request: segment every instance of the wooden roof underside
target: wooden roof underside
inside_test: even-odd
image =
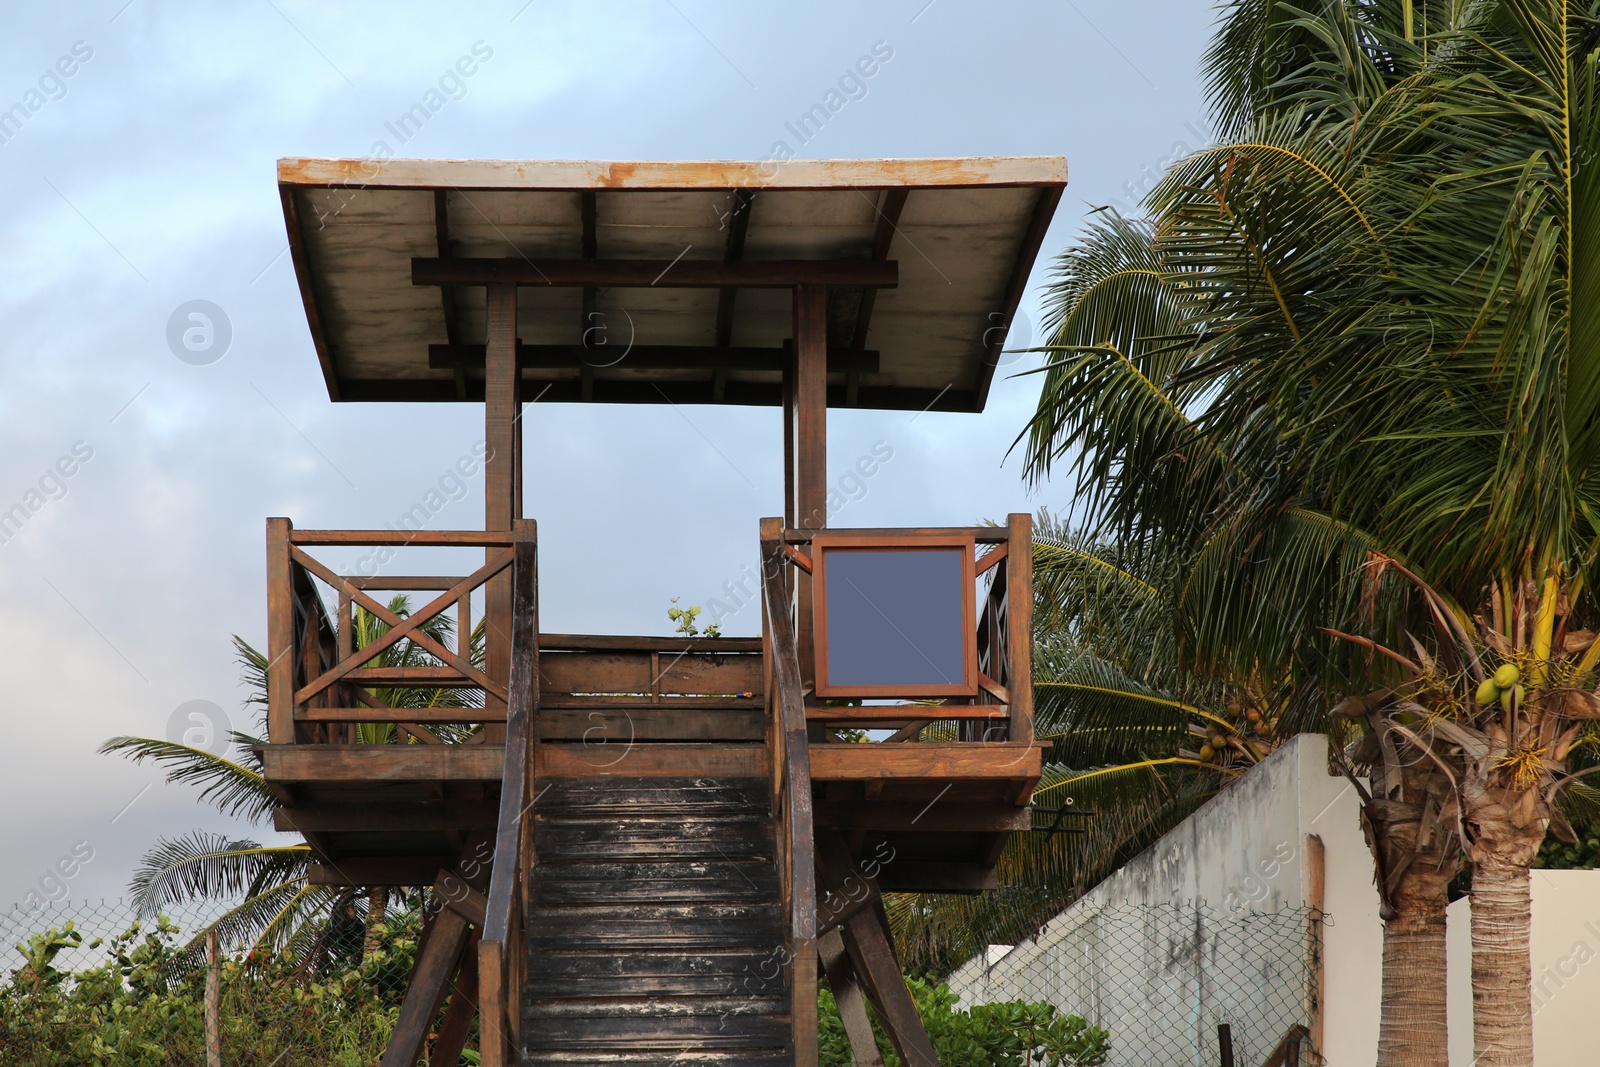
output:
[[[837,406],[978,411],[985,402],[1004,337],[1065,184],[1065,161],[1057,156],[970,159],[681,163],[280,160],[279,178],[293,261],[331,399],[350,401],[481,401],[486,289],[481,285],[413,285],[413,259],[640,260],[737,264],[767,260],[889,260],[898,264],[898,284],[891,288],[833,285],[829,302],[829,403]],[[519,287],[519,322],[525,398],[558,401],[780,404],[781,349],[793,331],[790,295],[786,288],[669,288],[665,285],[624,287]]]

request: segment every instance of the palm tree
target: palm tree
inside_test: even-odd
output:
[[[1389,911],[1412,905],[1399,882],[1422,870],[1421,897],[1434,901],[1452,830],[1465,843],[1474,874],[1474,1028],[1480,1064],[1531,1063],[1527,869],[1569,780],[1566,760],[1587,732],[1594,665],[1576,632],[1596,613],[1592,575],[1600,518],[1595,470],[1600,453],[1600,309],[1588,298],[1593,176],[1588,165],[1600,151],[1599,30],[1594,9],[1532,0],[1495,0],[1475,5],[1324,3],[1308,13],[1255,1],[1233,5],[1209,60],[1227,142],[1185,160],[1151,196],[1152,226],[1107,220],[1075,251],[1056,293],[1057,341],[1029,442],[1029,472],[1040,478],[1059,460],[1077,468],[1095,528],[1170,563],[1181,582],[1178,653],[1201,670],[1297,662],[1318,693],[1372,729],[1358,756],[1408,744],[1418,782],[1381,772],[1368,814]],[[1396,1012],[1403,989],[1387,975],[1383,1063],[1443,1063],[1442,989],[1430,990],[1424,1012]],[[1426,1021],[1425,1033],[1395,1025],[1402,1016]]]
[[[310,847],[304,843],[273,845],[201,830],[171,838],[162,837],[144,858],[129,886],[142,918],[180,901],[197,899],[238,901],[211,923],[197,931],[184,948],[182,959],[190,964],[201,960],[207,934],[214,929],[225,942],[247,944],[252,956],[266,951],[297,955],[307,967],[316,966],[331,947],[328,917],[344,913],[361,897],[366,902],[364,956],[375,950],[391,892],[384,886],[364,890],[309,885]],[[259,737],[236,731],[230,733],[237,759],[163,739],[122,736],[109,739],[99,751],[125,755],[137,762],[150,761],[167,768],[166,780],[200,786],[200,797],[225,815],[260,824],[278,805],[264,778]],[[472,694],[454,689],[402,687],[374,690],[374,695],[391,707],[471,707]],[[267,700],[267,658],[237,635],[234,642],[248,696],[245,704],[264,717]],[[405,639],[384,650],[373,661],[378,667],[437,665],[430,655]],[[358,606],[354,620],[356,648],[382,637],[388,625]],[[355,743],[383,744],[407,742],[395,724],[361,724]],[[419,628],[443,644],[453,639],[453,622],[440,615]],[[469,637],[469,659],[482,666],[484,634],[481,622]],[[436,729],[442,741],[461,742],[478,729],[470,725]],[[409,599],[401,594],[388,602],[389,611],[402,618],[410,613]]]
[[[992,943],[1013,943],[1033,935],[1048,919],[1177,824],[1231,780],[1269,755],[1285,731],[1294,732],[1280,685],[1264,683],[1260,677],[1218,682],[1179,669],[1173,650],[1171,584],[1139,570],[1140,561],[1123,557],[1112,547],[1075,535],[1045,511],[1035,523],[1034,563],[1036,608],[1035,675],[1036,721],[1041,739],[1053,741],[1034,800],[1039,806],[1071,806],[1095,813],[1087,823],[1067,822],[1073,833],[1016,835],[997,865],[1002,889],[977,896],[901,895],[887,905],[907,969],[940,976]]]

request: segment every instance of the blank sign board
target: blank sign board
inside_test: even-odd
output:
[[[822,696],[926,696],[971,694],[976,692],[973,554],[971,543],[869,541],[866,537],[820,537],[814,546],[816,571],[817,693]]]

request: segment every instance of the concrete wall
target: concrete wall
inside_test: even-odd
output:
[[[1600,1006],[1600,926],[1600,871],[1534,870],[1531,879],[1533,916],[1531,935],[1535,1056],[1538,1067],[1564,1067],[1600,1063],[1600,1038],[1596,1034],[1596,1013]],[[1471,981],[1470,897],[1453,902],[1448,911],[1449,1050],[1452,1067],[1469,1067],[1473,1062]]]
[[[1285,1025],[1269,1037],[1265,1030],[1310,1015],[1305,1004],[1271,1008],[1267,1001],[1302,988],[1308,976],[1303,942],[1288,933],[1315,898],[1308,836],[1319,838],[1323,849],[1323,907],[1332,922],[1324,928],[1324,1049],[1331,1065],[1365,1067],[1375,1062],[1381,934],[1370,858],[1359,825],[1359,802],[1352,786],[1327,772],[1327,741],[1319,735],[1302,735],[1287,744],[1048,924],[1035,939],[991,961],[975,960],[952,975],[951,988],[968,1003],[1013,999],[1046,999],[1112,1029],[1116,1063],[1215,1065],[1215,1022],[1233,1022],[1242,1053],[1275,1043]],[[1187,1033],[1185,1048],[1175,1048],[1176,1030]]]

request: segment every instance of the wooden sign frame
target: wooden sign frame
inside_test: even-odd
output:
[[[858,533],[819,531],[811,539],[815,685],[814,694],[820,698],[854,697],[871,698],[973,697],[980,691],[977,645],[977,614],[975,540],[970,534]],[[826,561],[829,549],[845,549],[871,551],[961,550],[962,570],[962,683],[956,684],[832,685],[828,675],[827,582]]]

